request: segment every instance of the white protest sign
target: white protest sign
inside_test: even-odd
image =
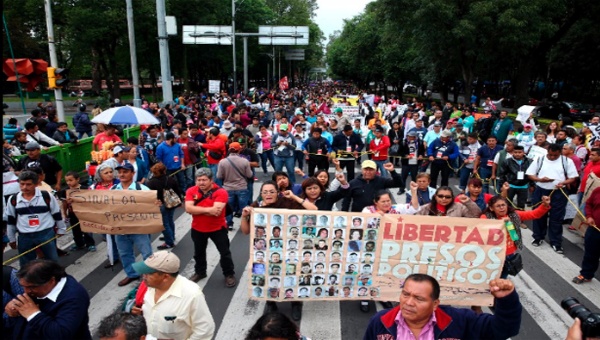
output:
[[[218,80],[209,80],[209,93],[219,93],[220,91],[220,81]]]

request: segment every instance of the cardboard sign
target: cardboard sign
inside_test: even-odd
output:
[[[506,233],[502,221],[479,219],[399,215],[384,215],[340,212],[266,209],[254,209],[251,221],[250,274],[249,293],[253,298],[274,301],[333,300],[370,300],[397,301],[404,281],[411,273],[425,273],[437,278],[442,288],[441,301],[445,304],[469,306],[474,305],[492,305],[493,298],[489,291],[489,281],[500,276],[506,252]]]
[[[150,234],[160,232],[164,229],[160,209],[156,204],[157,196],[156,191],[116,190],[68,190],[68,196],[73,199],[73,210],[80,222],[80,226],[83,232],[107,234]]]
[[[534,160],[539,157],[545,157],[549,151],[546,149],[536,145],[532,145],[529,150],[526,156],[532,160]]]
[[[582,213],[585,213],[585,203],[591,195],[594,190],[600,185],[600,178],[591,171],[586,181],[586,185],[583,192],[584,194],[579,208]],[[576,213],[574,219],[573,217],[572,226],[576,228],[579,233],[582,237],[585,236],[586,230],[588,228],[588,224],[586,222],[581,216],[580,214]]]

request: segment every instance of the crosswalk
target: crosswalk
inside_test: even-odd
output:
[[[580,285],[572,284],[571,279],[578,274],[583,252],[583,239],[565,228],[563,246],[565,250],[565,255],[556,254],[546,242],[537,248],[531,245],[531,230],[523,230],[524,247],[523,251],[524,269],[517,277],[512,278],[520,295],[524,309],[521,333],[512,339],[564,339],[572,320],[560,306],[560,300],[572,296],[593,311],[600,312],[600,272],[592,282]],[[198,283],[204,291],[208,305],[216,323],[215,339],[241,339],[265,310],[265,303],[248,299],[248,273],[249,242],[248,237],[240,232],[237,225],[229,235],[238,283],[233,289],[226,288],[219,264],[219,253],[210,241],[207,251],[208,267],[207,271],[208,277]],[[106,243],[96,234],[97,252],[76,251],[60,259],[60,263],[66,267],[68,273],[72,275],[86,287],[91,299],[89,313],[91,330],[93,334],[97,331],[100,321],[120,308],[127,294],[135,286],[118,287],[117,282],[125,276],[120,263],[111,269],[102,268],[106,261]],[[303,315],[299,325],[302,334],[312,339],[336,340],[341,339],[346,340],[361,339],[371,316],[383,308],[380,303],[371,303],[371,313],[360,312],[358,302],[325,301],[321,302],[304,302]],[[178,209],[176,213],[176,231],[177,247],[172,250],[180,257],[182,265],[181,274],[189,278],[194,272],[193,245],[190,236],[191,216]],[[58,240],[60,247],[64,249],[74,242],[69,234]],[[281,303],[279,307],[283,313],[291,314],[290,303]],[[152,242],[153,250],[162,243],[155,234]],[[5,250],[4,259],[10,258],[17,253],[13,250]],[[395,195],[396,201],[404,202],[404,196]],[[256,182],[255,194],[261,182]],[[18,268],[18,261],[10,264]]]

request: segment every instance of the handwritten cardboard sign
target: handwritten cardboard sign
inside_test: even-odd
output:
[[[160,232],[164,229],[160,209],[156,204],[156,191],[114,190],[69,190],[68,194],[73,200],[73,210],[80,222],[80,226],[83,232],[110,234],[148,234]]]
[[[461,305],[492,305],[493,299],[489,291],[489,281],[500,276],[506,252],[506,232],[501,221],[477,219],[402,215],[385,215],[321,211],[297,211],[270,209],[254,209],[251,221],[250,276],[249,291],[252,298],[274,301],[333,300],[371,300],[394,301],[398,299],[404,280],[411,273],[423,273],[436,277],[442,288],[441,299],[444,304]]]

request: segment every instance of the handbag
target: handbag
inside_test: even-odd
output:
[[[523,265],[522,258],[521,254],[517,252],[513,254],[506,257],[505,261],[505,265],[507,269],[508,274],[512,276],[516,276],[523,268]]]
[[[393,144],[390,148],[389,150],[390,154],[395,155],[397,155],[399,152],[399,144]]]
[[[182,204],[181,198],[177,195],[173,189],[169,188],[167,188],[168,180],[168,176],[165,182],[165,187],[163,190],[163,196],[164,206],[169,209],[171,209],[177,207]]]

